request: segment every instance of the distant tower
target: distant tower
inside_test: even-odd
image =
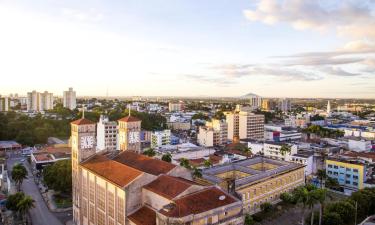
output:
[[[141,128],[141,120],[135,117],[131,116],[130,111],[130,107],[129,109],[129,115],[119,120],[118,119],[119,129],[119,147],[121,151],[131,150],[133,151],[140,152],[141,150],[140,136]]]
[[[330,102],[328,99],[327,108],[327,114],[330,114],[331,113],[331,109]]]

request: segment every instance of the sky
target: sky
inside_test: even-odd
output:
[[[23,95],[32,90],[52,92],[61,96],[64,90],[73,87],[79,96],[105,96],[107,92],[111,96],[240,96],[251,92],[266,97],[368,98],[375,98],[375,0],[369,0],[207,0],[203,1],[181,0],[39,0],[0,0],[0,96],[15,93]]]

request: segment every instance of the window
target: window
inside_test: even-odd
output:
[[[91,202],[94,202],[95,200],[95,184],[93,180],[90,180],[89,183],[89,197]]]
[[[354,174],[355,173],[358,173],[358,169],[353,169]]]
[[[346,174],[346,177],[349,178],[352,176],[350,174]]]
[[[89,212],[90,222],[95,223],[95,216],[94,207],[91,203],[90,205],[90,209],[89,207],[90,211]]]
[[[346,171],[351,171],[351,169],[350,168],[346,168]]]
[[[353,182],[354,187],[355,186],[358,186],[358,183],[357,182]]]
[[[328,164],[328,168],[332,168],[332,165],[330,164]]]
[[[353,178],[354,179],[358,180],[358,176],[354,175]]]
[[[105,225],[105,221],[104,214],[102,212],[98,211],[97,214],[97,224],[100,225]]]
[[[328,174],[332,174],[332,171],[328,171]]]
[[[344,183],[349,184],[350,184],[350,180],[349,182],[348,180]]]
[[[105,211],[105,189],[102,187],[98,185],[97,186],[97,200],[98,208],[102,210],[103,211]]]
[[[117,219],[118,223],[123,225],[124,223],[124,199],[123,199],[119,197],[117,199]]]
[[[338,169],[338,165],[337,167],[335,164],[334,169]]]
[[[335,172],[332,174],[337,175],[338,175],[338,172]]]

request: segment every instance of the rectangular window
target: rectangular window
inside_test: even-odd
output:
[[[90,180],[89,183],[89,195],[90,201],[94,203],[95,201],[95,184],[93,180]]]
[[[330,164],[328,164],[328,168],[332,168],[332,165]]]
[[[353,178],[353,179],[357,179],[358,181],[358,176],[354,175]]]
[[[95,225],[95,214],[94,207],[91,203],[90,205],[89,216],[90,222],[94,223]]]
[[[119,197],[117,199],[117,220],[119,224],[123,225],[124,223],[124,199],[123,199]]]
[[[351,169],[350,168],[346,168],[346,171],[351,171]]]
[[[97,203],[98,208],[102,210],[103,211],[105,211],[105,188],[101,187],[102,186],[97,185]]]
[[[345,183],[348,184],[352,183],[351,182],[347,180]]]
[[[353,169],[354,174],[355,173],[358,173],[358,169]]]
[[[357,182],[353,182],[354,187],[355,186],[358,186],[358,183]]]
[[[352,176],[350,174],[346,174],[346,177],[349,178]]]
[[[98,211],[97,214],[97,224],[100,225],[105,225],[105,222],[104,213],[103,213],[100,211]]]
[[[335,164],[334,169],[338,169],[338,165],[337,167]]]

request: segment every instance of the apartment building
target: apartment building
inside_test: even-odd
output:
[[[10,101],[9,97],[4,97],[0,96],[0,112],[3,111],[9,111],[10,107],[10,103],[9,99]]]
[[[109,121],[109,120],[108,116],[102,115],[101,115],[98,123],[97,124],[97,131],[96,136],[97,146],[97,151],[110,150],[117,150],[118,148],[118,134],[117,123],[114,121]]]
[[[169,107],[169,112],[180,112],[184,110],[184,103],[180,101],[181,102],[169,102],[168,109]]]
[[[267,142],[264,142],[264,147],[263,152],[264,150],[264,155],[272,158],[275,159],[286,161],[291,161],[292,159],[292,155],[297,154],[297,145],[285,143],[283,142],[265,141]],[[290,152],[282,152],[281,150],[284,145],[285,147],[285,145],[290,147]]]
[[[287,112],[291,110],[291,103],[290,99],[281,99],[279,103],[279,109],[283,112]]]
[[[225,145],[227,142],[228,131],[228,126],[226,122],[221,120],[214,119],[210,122],[206,122],[206,125],[204,126],[199,127],[199,130],[197,139],[199,144],[206,147],[219,146]]]
[[[27,94],[27,110],[30,111],[44,111],[53,109],[53,102],[54,104],[53,94],[46,91],[42,93],[38,92],[34,90],[35,91],[29,92]]]
[[[72,89],[74,88],[69,88],[69,90],[63,92],[63,105],[65,108],[69,108],[70,110],[74,110],[76,107],[76,92]]]
[[[244,213],[254,214],[260,210],[260,205],[266,202],[275,203],[279,201],[280,194],[291,191],[295,188],[305,183],[304,174],[304,166],[302,165],[283,161],[275,160],[259,156],[248,159],[237,161],[230,164],[227,164],[206,169],[202,171],[202,178],[197,178],[196,181],[203,184],[213,184],[217,185],[231,193],[241,196]]]
[[[155,148],[160,147],[167,145],[169,145],[171,142],[171,130],[165,130],[161,131],[155,131],[151,133],[151,148]]]

